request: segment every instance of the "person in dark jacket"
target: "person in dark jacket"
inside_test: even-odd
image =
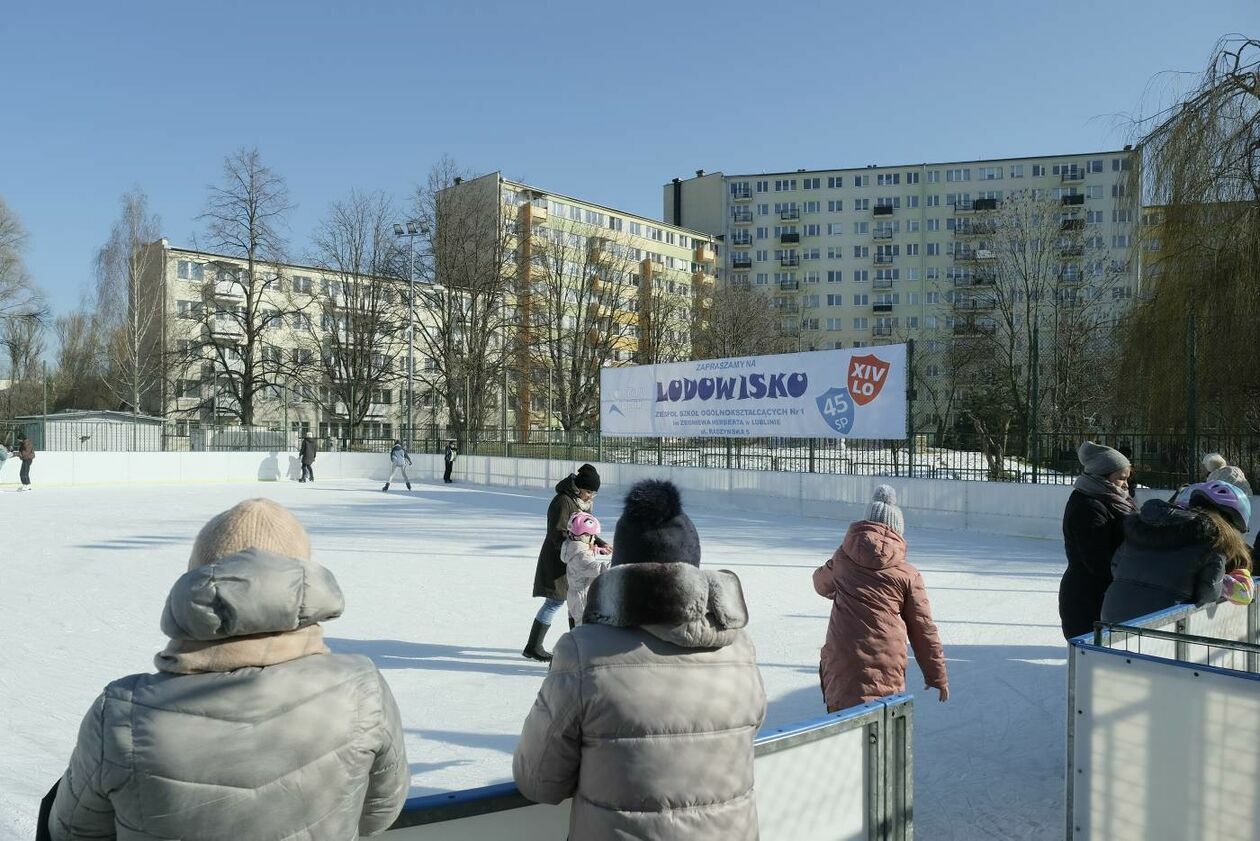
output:
[[[580,511],[590,512],[600,487],[600,477],[594,465],[584,464],[577,472],[561,480],[555,487],[555,495],[548,508],[547,517],[547,533],[539,552],[532,595],[545,600],[534,619],[526,646],[522,651],[523,657],[548,663],[553,656],[543,648],[543,640],[553,620],[566,603],[567,587],[566,568],[561,557],[562,544],[567,537],[567,528],[572,515]],[[602,541],[597,539],[597,545],[607,545]]]
[[[316,445],[309,432],[307,432],[300,444],[299,450],[301,465],[301,477],[298,482],[314,481],[312,465],[316,457]]]
[[[458,447],[456,441],[452,439],[449,441],[444,454],[445,467],[444,472],[444,482],[449,484],[453,482],[452,475],[453,466],[458,455]]]
[[[1113,558],[1113,581],[1105,595],[1101,616],[1104,622],[1122,623],[1179,604],[1207,605],[1220,599],[1226,569],[1249,567],[1249,551],[1243,538],[1250,516],[1250,502],[1242,491],[1226,482],[1214,481],[1189,486],[1172,504],[1164,500],[1151,500],[1125,522],[1125,539]]]
[[[20,475],[21,486],[19,491],[27,491],[31,490],[30,474],[32,463],[35,457],[35,451],[30,438],[20,432],[18,441],[17,456],[21,462]]]
[[[1078,459],[1085,471],[1077,479],[1065,507],[1062,526],[1067,564],[1059,589],[1059,611],[1063,636],[1068,639],[1090,632],[1101,615],[1103,598],[1112,579],[1111,558],[1124,540],[1123,519],[1136,511],[1135,503],[1127,494],[1127,482],[1131,469],[1128,460],[1115,449],[1087,441],[1078,448]]]

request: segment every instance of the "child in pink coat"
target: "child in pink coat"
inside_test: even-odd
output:
[[[817,593],[833,602],[826,640],[821,652],[820,677],[827,710],[833,712],[905,691],[906,647],[907,636],[929,688],[937,688],[942,702],[948,698],[948,683],[944,656],[921,575],[906,559],[903,514],[896,504],[896,492],[886,484],[878,486],[864,520],[852,524],[832,558],[812,574]]]

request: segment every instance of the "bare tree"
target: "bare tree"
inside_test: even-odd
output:
[[[418,328],[414,338],[424,357],[418,376],[431,400],[441,401],[456,437],[471,443],[494,414],[496,403],[505,406],[506,367],[516,329],[513,320],[528,309],[519,303],[514,311],[508,304],[517,262],[518,221],[506,215],[497,174],[469,180],[454,162],[444,158],[431,169],[424,184],[418,187],[413,198],[412,221],[423,234],[420,245],[410,254],[415,266],[406,273],[415,277],[414,293]],[[527,390],[518,380],[518,390]]]
[[[379,404],[395,402],[382,397],[405,375],[408,305],[406,282],[398,276],[407,269],[391,228],[397,214],[391,202],[382,194],[352,192],[345,200],[334,203],[313,236],[313,262],[324,271],[326,286],[315,299],[307,343],[316,362],[297,374],[308,386],[305,393],[315,395],[331,415],[346,419],[351,442],[357,437],[356,430]]]
[[[66,315],[57,318],[54,324],[58,345],[52,402],[52,410],[57,411],[69,409],[106,409],[115,406],[111,391],[106,384],[106,356],[99,323],[94,306],[84,305]]]
[[[294,364],[267,352],[276,347],[267,336],[285,324],[302,331],[309,319],[310,299],[303,290],[287,290],[280,268],[284,258],[285,240],[281,229],[291,207],[284,179],[265,165],[256,149],[238,151],[225,159],[222,184],[210,187],[204,218],[209,248],[241,262],[225,260],[209,264],[204,279],[202,305],[181,315],[193,323],[189,338],[173,351],[177,378],[195,373],[211,387],[198,408],[237,418],[242,425],[253,425],[258,402],[282,387]]]
[[[45,347],[43,337],[44,325],[39,317],[9,317],[0,322],[0,344],[4,349],[8,364],[10,386],[5,390],[6,410],[9,416],[35,410],[39,405],[39,388],[36,383],[41,373],[41,358]]]
[[[96,320],[93,326],[100,330],[105,354],[104,381],[116,402],[135,413],[160,411],[160,393],[166,374],[163,357],[154,351],[153,337],[162,325],[162,311],[153,303],[160,300],[162,250],[145,247],[160,238],[160,221],[149,212],[147,195],[137,188],[121,198],[121,210],[107,241],[99,250],[96,259]]]
[[[699,325],[693,339],[692,357],[696,359],[708,359],[778,353],[795,348],[795,339],[785,328],[767,295],[754,286],[744,283],[727,283],[714,292],[707,316]]]
[[[42,295],[32,282],[26,269],[23,257],[27,234],[18,217],[0,198],[0,322],[15,318],[20,319],[38,318],[43,319],[46,315],[46,308]]]
[[[636,361],[642,364],[672,363],[691,359],[693,337],[702,328],[704,321],[702,314],[705,308],[699,298],[704,292],[689,280],[660,278],[654,276],[649,284],[642,285],[636,304],[639,313]]]
[[[1145,293],[1127,324],[1117,391],[1121,406],[1138,408],[1148,429],[1167,432],[1196,425],[1200,415],[1207,426],[1224,432],[1260,432],[1260,366],[1255,365],[1254,336],[1260,317],[1260,144],[1260,40],[1232,35],[1215,45],[1213,57],[1194,90],[1174,104],[1134,123],[1135,142],[1144,166],[1131,172],[1127,189],[1151,209],[1143,231]],[[1197,416],[1192,416],[1186,388],[1192,378],[1198,391]],[[1191,342],[1191,321],[1197,326]]]
[[[617,355],[646,338],[631,316],[636,308],[649,326],[645,356],[655,353],[651,338],[668,333],[673,324],[663,316],[658,327],[653,327],[653,298],[673,293],[664,264],[650,262],[640,269],[640,253],[614,231],[604,231],[566,220],[550,219],[545,234],[535,235],[532,285],[534,290],[531,365],[535,386],[549,385],[549,410],[565,431],[591,426],[598,417],[600,369],[619,360]]]

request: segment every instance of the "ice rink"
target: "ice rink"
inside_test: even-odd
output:
[[[529,597],[550,494],[464,485],[418,484],[413,492],[382,493],[374,482],[342,481],[301,486],[295,483],[54,489],[0,495],[5,530],[0,555],[0,705],[4,748],[0,752],[0,840],[33,838],[36,803],[65,767],[81,717],[104,684],[127,673],[152,671],[152,656],[166,643],[158,624],[167,590],[184,568],[193,537],[207,518],[246,497],[268,496],[291,508],[311,531],[314,556],[336,574],[346,595],[346,615],[324,627],[334,651],[368,654],[385,673],[402,710],[415,795],[509,780],[512,750],[546,668],[519,656],[539,601]],[[952,697],[941,705],[912,668],[907,685],[915,694],[915,828],[924,839],[1044,839],[1062,833],[1065,647],[1058,628],[1056,593],[1064,556],[1059,542],[912,528],[907,532],[911,560],[923,573],[947,653]],[[742,578],[770,705],[767,725],[790,722],[824,713],[817,677],[818,651],[826,630],[829,604],[811,589],[811,571],[829,556],[844,534],[844,520],[784,518],[745,508],[688,508],[702,538],[704,565],[732,569]],[[610,536],[625,489],[605,484],[594,509]]]

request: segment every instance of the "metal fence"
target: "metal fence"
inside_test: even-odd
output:
[[[1075,452],[1082,440],[1095,440],[1118,448],[1131,456],[1135,481],[1147,487],[1175,487],[1198,478],[1198,463],[1204,453],[1219,452],[1250,476],[1260,474],[1260,436],[1201,434],[1197,436],[1084,432],[1079,434],[1047,433],[1008,446],[999,454],[981,436],[953,433],[945,435],[921,434],[904,441],[845,439],[731,438],[647,438],[601,437],[597,431],[532,430],[526,433],[497,427],[471,430],[431,426],[419,429],[406,444],[413,453],[440,453],[449,440],[458,440],[461,454],[670,466],[983,481],[1070,484],[1081,471]],[[46,421],[0,422],[0,441],[11,447],[19,431],[30,436],[36,448],[78,451],[243,451],[282,452],[296,449],[302,433],[276,425],[245,427],[147,421],[137,426],[127,422],[59,421],[53,415]],[[335,438],[325,435],[314,438],[320,451],[388,452],[396,437]]]

